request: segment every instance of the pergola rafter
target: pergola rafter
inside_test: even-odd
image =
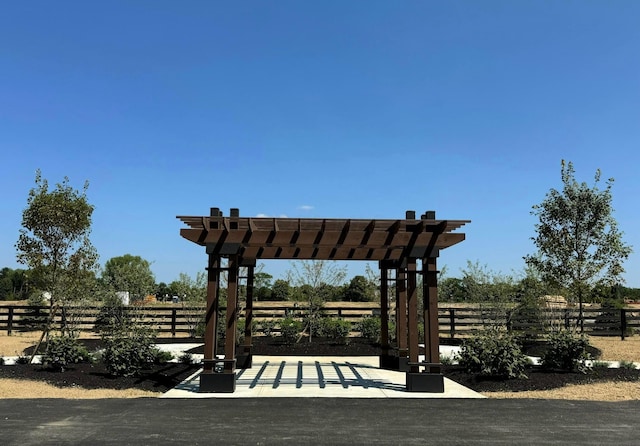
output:
[[[224,217],[218,208],[211,208],[209,216],[177,216],[187,227],[180,230],[181,237],[206,248],[209,276],[205,344],[205,365],[201,380],[201,391],[235,391],[235,367],[251,367],[251,334],[249,329],[241,360],[237,358],[235,350],[236,305],[239,266],[248,266],[248,309],[252,289],[253,268],[258,260],[284,259],[291,260],[345,260],[378,261],[381,271],[381,293],[382,341],[381,366],[406,370],[408,390],[438,391],[442,379],[439,370],[437,308],[437,273],[435,261],[440,251],[463,241],[466,234],[454,232],[469,220],[435,220],[435,212],[429,211],[417,219],[414,211],[407,211],[405,219],[254,218],[240,217],[238,209],[231,208],[230,216]],[[224,361],[215,357],[216,333],[215,328],[222,257],[229,259],[228,302]],[[390,354],[387,318],[389,310],[386,279],[390,270],[396,270],[396,314],[399,339],[396,355]],[[426,361],[418,363],[416,274],[424,274],[424,315],[425,329]],[[418,260],[421,260],[422,272],[417,270]],[[425,368],[424,373],[418,373],[421,367]],[[249,313],[246,326],[250,327]]]

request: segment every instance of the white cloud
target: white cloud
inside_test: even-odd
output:
[[[297,209],[305,211],[309,211],[314,209],[314,206],[308,205],[302,205],[297,207],[299,208]]]
[[[262,213],[260,213],[256,215],[256,218],[272,218],[272,216]],[[287,218],[287,215],[285,214],[281,214],[277,217],[280,218]]]

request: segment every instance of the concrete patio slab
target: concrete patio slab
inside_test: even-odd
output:
[[[232,393],[199,393],[199,371],[177,386],[164,394],[161,398],[224,398],[299,397],[316,398],[321,397],[334,398],[485,398],[484,396],[446,378],[445,379],[445,393],[429,393],[407,392],[405,388],[406,373],[379,369],[377,356],[365,357],[331,357],[253,356],[253,368],[236,371],[236,391]]]

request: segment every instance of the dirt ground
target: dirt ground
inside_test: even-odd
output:
[[[489,398],[528,398],[612,401],[640,400],[640,382],[619,382],[617,383],[598,383],[583,385],[568,385],[559,389],[540,391],[502,392],[484,392]],[[59,388],[41,382],[9,379],[0,379],[0,398],[57,398],[80,399],[105,398],[130,398],[159,396],[159,393],[128,389],[124,390],[105,389]],[[623,341],[617,338],[590,337],[590,343],[602,351],[602,356],[599,360],[619,360],[640,362],[640,336],[634,336]],[[24,349],[35,344],[39,337],[38,333],[14,333],[11,337],[3,333],[0,337],[0,357],[21,355]],[[87,334],[82,337],[95,337],[95,334]]]

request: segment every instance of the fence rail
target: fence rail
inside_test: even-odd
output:
[[[550,327],[582,327],[585,333],[606,336],[619,336],[623,339],[627,336],[640,331],[640,310],[628,309],[605,309],[585,308],[581,319],[577,309],[544,309],[536,312],[508,311],[477,307],[440,307],[438,311],[439,332],[441,338],[459,338],[466,337],[489,326],[505,326],[512,331],[533,336],[540,335]],[[127,309],[143,324],[159,332],[175,336],[180,333],[194,334],[198,324],[203,321],[205,306],[175,306],[132,306]],[[50,308],[46,306],[0,305],[0,331],[5,331],[10,335],[15,331],[29,331],[39,329],[50,316]],[[307,309],[305,304],[291,302],[255,302],[253,308],[253,317],[256,325],[265,320],[278,321],[287,316],[302,317]],[[68,323],[78,330],[93,331],[102,306],[70,307],[56,313],[52,323],[58,326]],[[363,318],[380,315],[378,303],[336,303],[330,302],[325,304],[323,311],[326,317],[340,317],[355,324]]]

